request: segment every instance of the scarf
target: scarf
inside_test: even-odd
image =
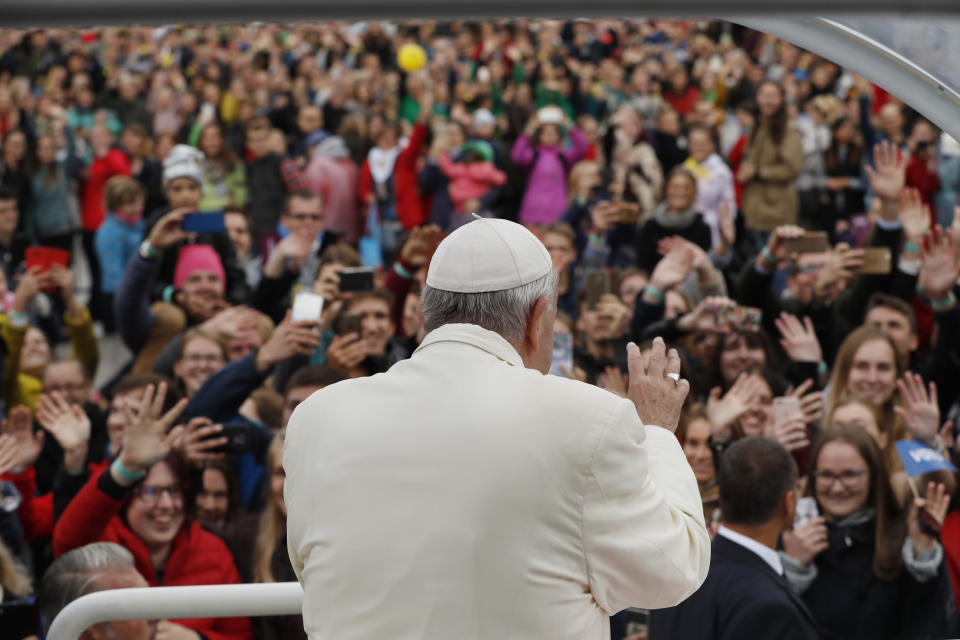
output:
[[[696,218],[699,214],[692,203],[686,210],[679,212],[672,212],[668,211],[668,203],[665,201],[659,204],[654,211],[653,216],[654,220],[666,229],[675,230],[685,229],[691,226],[695,222]]]
[[[376,184],[382,184],[388,181],[392,174],[396,160],[402,149],[402,145],[398,145],[390,149],[386,150],[375,147],[371,148],[368,154],[368,162],[372,178]]]
[[[698,181],[708,180],[710,176],[709,168],[704,164],[699,164],[691,155],[683,164],[683,168],[690,172]]]

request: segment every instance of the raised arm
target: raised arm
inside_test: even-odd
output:
[[[118,328],[126,346],[136,353],[145,344],[156,322],[156,318],[150,309],[150,291],[161,266],[161,257],[164,251],[190,237],[181,227],[184,216],[190,211],[183,209],[177,209],[163,216],[152,228],[147,239],[128,263],[114,300],[114,312],[116,316]]]
[[[674,433],[689,385],[686,380],[675,381],[665,376],[665,372],[680,372],[680,358],[674,349],[666,355],[663,340],[656,338],[646,367],[636,345],[628,345],[630,380],[628,394],[633,404],[624,402],[609,416],[591,463],[584,496],[583,531],[591,595],[605,612],[612,614],[630,606],[657,608],[674,606],[694,592],[705,579],[709,567],[710,541],[704,522],[702,505],[696,481]]]

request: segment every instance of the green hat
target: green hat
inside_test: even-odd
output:
[[[460,152],[464,153],[471,151],[481,156],[486,162],[494,162],[494,152],[492,146],[488,141],[476,139],[478,140],[471,140],[462,145]]]

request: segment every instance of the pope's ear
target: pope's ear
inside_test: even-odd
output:
[[[534,352],[539,348],[542,334],[542,326],[546,319],[547,311],[551,303],[547,296],[542,296],[536,302],[530,315],[525,331],[524,341],[530,352]]]

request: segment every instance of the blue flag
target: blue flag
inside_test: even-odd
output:
[[[937,451],[917,441],[911,440],[902,440],[894,444],[908,476],[914,477],[935,471],[957,471],[957,467]]]

